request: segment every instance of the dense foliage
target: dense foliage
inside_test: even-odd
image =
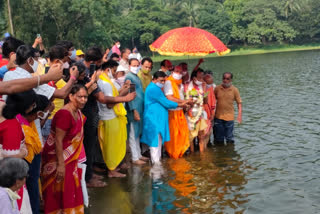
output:
[[[54,1],[44,0],[0,0],[0,33],[11,32],[9,21],[8,8],[9,2],[12,15],[13,31],[15,36],[29,43],[33,41],[37,33],[41,34],[47,46],[54,44],[56,40],[64,39],[73,41],[78,48],[85,48],[94,44],[109,48],[114,40],[120,40],[123,48],[136,46],[141,49],[147,50],[148,45],[165,32],[171,29],[190,25],[204,29],[216,35],[225,43],[229,45],[256,45],[274,43],[300,43],[317,41],[320,37],[320,0],[314,0],[130,0],[126,1],[114,0],[58,0]]]

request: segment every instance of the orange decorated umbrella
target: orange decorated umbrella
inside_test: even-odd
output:
[[[198,28],[190,27],[184,27],[182,28],[178,28],[171,30],[167,32],[161,36],[154,42],[149,46],[151,51],[155,51],[162,55],[179,56],[185,55],[196,56],[204,56],[216,52],[220,56],[225,55],[231,51],[215,36],[207,31]]]

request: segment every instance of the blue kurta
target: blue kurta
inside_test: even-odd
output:
[[[158,134],[161,134],[163,140],[162,143],[170,141],[170,137],[168,115],[168,110],[178,108],[178,103],[168,100],[165,96],[162,90],[155,83],[151,82],[146,89],[145,94],[145,99],[143,119],[143,129],[142,133],[141,142],[143,142],[151,147],[158,147]]]
[[[144,108],[144,94],[141,81],[139,77],[131,72],[130,72],[125,76],[125,81],[130,80],[136,87],[136,97],[133,101],[126,103],[125,107],[126,107],[127,112],[128,126],[127,131],[128,129],[128,136],[130,136],[130,124],[132,123],[134,127],[135,133],[135,138],[137,138],[141,136],[142,130],[143,112]],[[138,112],[140,116],[140,121],[138,121],[134,120],[134,117],[133,110],[139,111]]]

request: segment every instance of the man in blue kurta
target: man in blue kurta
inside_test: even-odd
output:
[[[128,121],[128,125],[127,129],[128,131],[129,147],[131,151],[132,157],[132,162],[139,165],[147,163],[143,160],[148,160],[148,158],[142,156],[140,146],[140,136],[142,132],[142,120],[144,105],[144,94],[141,81],[137,75],[139,71],[139,61],[135,58],[129,59],[129,73],[125,76],[125,81],[130,80],[131,84],[135,84],[136,98],[130,102],[126,103],[127,117]]]
[[[174,109],[178,107],[185,107],[186,103],[179,104],[175,102],[168,100],[161,89],[164,86],[166,74],[163,72],[157,71],[153,76],[153,80],[146,89],[145,94],[145,98],[143,120],[143,127],[141,141],[142,142],[150,146],[151,160],[153,164],[160,164],[161,150],[163,143],[169,141],[170,137],[168,117],[168,109]]]

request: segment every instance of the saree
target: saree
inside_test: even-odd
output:
[[[110,120],[100,120],[98,127],[98,134],[99,142],[104,160],[109,170],[114,170],[121,162],[125,156],[126,152],[127,129],[126,124],[127,124],[126,111],[122,103],[118,103],[113,107],[116,117]],[[120,94],[108,76],[103,73],[98,77],[102,80],[108,83],[112,86],[112,91],[114,98]]]
[[[186,118],[182,108],[179,110],[169,110],[169,123],[170,137],[170,141],[166,142],[165,143],[165,148],[167,152],[171,158],[177,159],[183,156],[183,155],[189,147],[190,146],[189,137],[188,126]],[[182,80],[176,80],[171,76],[169,76],[168,79],[171,82],[173,94],[174,97],[180,99],[179,90],[179,86],[182,82]]]
[[[30,124],[24,117],[20,116],[22,115],[17,115],[17,119],[20,123],[24,134],[25,136],[25,144],[28,151],[28,155],[25,157],[23,158],[30,164],[32,163],[32,159],[33,161],[35,155],[40,154],[41,150],[42,150],[42,146],[37,129],[35,124],[33,120]]]
[[[77,213],[84,213],[83,199],[83,195],[80,182],[81,172],[78,168],[79,159],[82,159],[83,149],[83,127],[85,118],[79,109],[78,115],[78,119],[76,122],[70,112],[64,109],[60,109],[55,115],[52,122],[51,132],[45,144],[42,154],[42,168],[41,172],[42,178],[42,189],[44,204],[44,212],[50,214],[58,214],[62,213],[66,214]],[[67,132],[63,140],[63,155],[65,166],[65,176],[62,182],[56,182],[57,161],[55,145],[55,131],[57,127]]]

